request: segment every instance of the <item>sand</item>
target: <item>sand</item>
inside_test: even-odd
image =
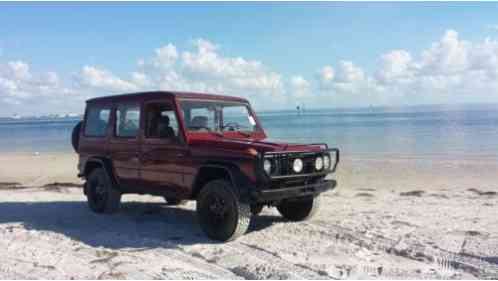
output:
[[[0,279],[68,279],[73,278],[178,279],[266,279],[293,279],[452,278],[461,279],[498,278],[498,165],[496,159],[483,157],[462,159],[447,157],[383,157],[363,156],[345,157],[335,177],[339,182],[338,188],[321,196],[321,209],[312,220],[297,223],[285,221],[274,208],[265,208],[260,216],[255,217],[249,232],[234,242],[219,243],[206,238],[197,224],[194,201],[180,207],[166,206],[161,197],[125,195],[120,213],[113,215],[96,215],[89,210],[76,177],[77,156],[73,154],[5,154],[0,156],[0,250]]]

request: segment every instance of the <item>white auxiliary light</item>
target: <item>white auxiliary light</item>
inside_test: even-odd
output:
[[[267,159],[266,160],[265,158],[263,167],[265,172],[269,175],[270,175],[272,166],[271,163],[271,161]]]
[[[293,171],[296,173],[300,173],[303,169],[303,162],[300,158],[296,158],[293,162]]]
[[[319,156],[315,160],[315,169],[319,171],[320,170],[322,170],[324,166],[324,162],[323,158]]]
[[[327,155],[326,154],[323,158],[324,166],[325,169],[329,169],[330,167],[330,157]]]

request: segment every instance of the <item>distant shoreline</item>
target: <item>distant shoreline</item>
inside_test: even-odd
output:
[[[77,122],[83,120],[79,117],[77,118],[26,118],[22,118],[18,119],[12,118],[0,118],[0,125],[4,125],[23,124],[36,124],[51,123],[55,123],[59,122],[62,123],[66,123]]]
[[[467,110],[471,111],[492,110],[498,110],[498,103],[467,103],[463,104],[429,104],[407,105],[379,105],[348,107],[307,107],[299,109],[302,112],[320,112],[327,111],[341,113],[366,113],[370,112],[385,113],[416,113],[448,111],[458,111]],[[0,116],[0,122],[6,121],[27,120],[80,120],[83,118],[83,114],[76,114],[48,114],[37,116],[16,117],[8,116]],[[257,110],[257,114],[288,113],[297,112],[296,108],[285,108],[287,109],[265,110]]]

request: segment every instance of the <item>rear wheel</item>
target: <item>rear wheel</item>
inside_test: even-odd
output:
[[[317,211],[319,207],[319,201],[317,196],[316,198],[310,197],[303,198],[290,201],[284,201],[277,206],[277,208],[281,215],[285,218],[294,221],[300,221],[308,219],[312,217]]]
[[[202,189],[197,199],[197,213],[201,227],[208,237],[216,240],[225,241],[233,240],[245,233],[249,227],[251,216],[250,204],[246,204],[239,201],[238,197],[233,190],[230,182],[225,180],[214,180],[205,185]]]
[[[182,200],[172,197],[164,197],[165,201],[166,201],[167,205],[176,206],[181,205],[185,205],[187,202],[187,200]]]
[[[76,151],[74,152],[78,152],[79,143],[80,133],[82,122],[83,121],[79,121],[75,126],[73,129],[71,137],[71,141],[73,148]]]
[[[86,184],[86,193],[88,204],[91,210],[97,213],[112,213],[116,212],[119,208],[121,199],[121,193],[114,188],[110,178],[106,172],[103,168],[95,168],[90,174],[87,179]]]

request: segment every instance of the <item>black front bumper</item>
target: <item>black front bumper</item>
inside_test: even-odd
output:
[[[315,196],[323,192],[334,189],[338,183],[334,180],[324,180],[318,183],[303,186],[291,187],[275,189],[264,189],[252,192],[251,197],[252,201],[259,202],[265,202],[276,201],[286,199],[307,196]]]

